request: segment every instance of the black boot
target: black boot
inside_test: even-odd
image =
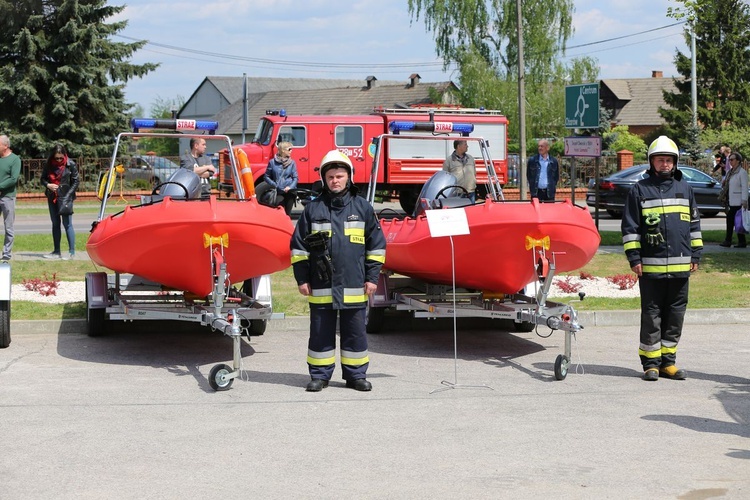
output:
[[[370,382],[363,378],[364,379],[346,380],[346,388],[352,388],[356,390],[365,392],[367,391],[371,391],[372,387]]]
[[[329,382],[328,380],[318,379],[313,379],[306,385],[306,391],[311,392],[319,392],[328,386]]]

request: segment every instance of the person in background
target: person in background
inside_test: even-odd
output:
[[[632,271],[638,276],[641,304],[639,357],[643,368],[643,380],[656,381],[661,377],[681,380],[687,377],[686,371],[676,367],[677,347],[681,337],[684,318],[688,302],[689,276],[698,269],[703,247],[699,214],[693,191],[678,168],[679,150],[673,140],[661,135],[648,148],[649,176],[637,182],[629,192],[624,209],[621,228],[625,253]]]
[[[278,206],[283,205],[286,214],[290,215],[296,200],[296,189],[298,181],[298,175],[296,163],[291,157],[292,151],[292,144],[289,142],[280,142],[278,146],[277,154],[269,161],[265,175],[265,182],[268,184],[271,191],[267,196],[269,196],[268,205],[273,206]]]
[[[352,183],[353,166],[348,156],[338,150],[332,150],[324,156],[320,168],[323,190],[322,194],[307,204],[297,224],[290,243],[293,270],[300,294],[309,298],[310,312],[310,332],[307,361],[311,379],[306,388],[307,392],[318,392],[327,387],[335,369],[337,318],[340,326],[340,348],[342,372],[347,387],[359,391],[370,391],[372,387],[366,376],[369,360],[365,320],[368,297],[376,291],[380,270],[385,260],[385,238],[371,205],[363,198],[357,195],[357,188]]]
[[[9,137],[4,134],[0,136],[0,211],[2,211],[4,222],[4,243],[2,253],[2,261],[6,262],[10,260],[12,256],[12,250],[14,239],[14,229],[16,198],[16,186],[21,169],[21,158],[11,151]]]
[[[79,177],[77,167],[74,161],[69,159],[66,148],[61,144],[55,144],[51,150],[41,174],[41,184],[45,189],[52,226],[53,250],[50,254],[44,255],[45,258],[54,258],[66,260],[75,257],[75,232],[72,221],[73,203],[79,183]],[[63,256],[61,252],[61,223],[65,230],[68,242],[69,252],[68,256]]]
[[[730,169],[731,165],[729,163],[729,156],[731,153],[731,149],[727,146],[721,146],[718,153],[715,156],[715,164],[713,168],[711,173],[713,174],[717,172],[721,173],[723,179],[726,174]]]
[[[734,152],[729,155],[730,169],[723,181],[726,188],[728,208],[726,212],[726,227],[725,240],[719,245],[723,247],[730,247],[732,244],[732,235],[735,228],[735,217],[738,211],[748,208],[748,174],[742,166],[743,159],[740,153]],[[747,244],[745,234],[738,233],[738,244],[734,246],[737,248],[746,248]]]
[[[532,198],[537,198],[541,201],[554,201],[555,198],[556,186],[559,180],[559,164],[557,160],[549,155],[549,144],[547,140],[540,139],[537,146],[538,154],[531,156],[527,162],[527,178],[530,194]]]
[[[714,159],[715,163],[713,168],[711,172],[712,174],[717,172],[718,171],[722,170],[723,172],[723,158],[721,153],[718,152],[714,154]]]
[[[448,172],[456,177],[458,185],[465,189],[472,203],[476,202],[476,172],[475,159],[467,153],[468,149],[468,144],[466,140],[456,140],[453,142],[454,152],[444,162],[442,170]]]
[[[199,138],[190,138],[190,150],[185,153],[181,158],[180,167],[191,170],[199,176],[201,180],[201,191],[203,197],[209,197],[211,189],[209,179],[217,172],[209,157],[205,156],[206,144],[205,139]]]

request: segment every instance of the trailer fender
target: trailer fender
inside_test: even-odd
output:
[[[267,307],[272,308],[272,300],[271,275],[261,275],[263,276],[251,278],[246,284],[251,286],[248,289],[247,285],[243,291],[254,298],[259,303]]]
[[[105,308],[109,305],[107,277],[106,273],[102,272],[97,272],[93,273],[86,273],[85,279],[86,285],[86,301],[88,309],[98,309]]]
[[[6,262],[2,262],[0,265],[0,301],[9,301],[11,297],[11,288],[12,284],[11,279],[11,268],[10,264]]]

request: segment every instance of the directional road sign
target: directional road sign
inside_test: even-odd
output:
[[[582,129],[591,128],[599,128],[599,83],[565,86],[565,128],[578,128]]]

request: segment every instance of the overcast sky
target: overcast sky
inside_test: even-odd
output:
[[[364,79],[371,74],[383,80],[407,81],[409,74],[419,73],[424,81],[443,81],[456,78],[451,70],[443,71],[441,61],[436,57],[432,35],[426,32],[423,20],[411,22],[406,0],[181,0],[132,0],[122,1],[110,0],[110,4],[127,6],[115,20],[128,19],[128,26],[114,40],[125,42],[143,38],[151,42],[132,57],[134,63],[159,62],[160,67],[145,77],[127,83],[126,100],[143,105],[147,113],[156,99],[188,98],[206,76],[265,76],[299,78],[331,78]],[[686,53],[682,26],[658,29],[676,22],[666,16],[667,8],[678,5],[672,0],[574,0],[576,8],[574,15],[575,34],[569,42],[567,57],[588,55],[599,60],[601,79],[650,77],[653,70],[663,71],[665,77],[675,75],[673,60],[677,49]],[[598,43],[618,37],[626,38]]]

